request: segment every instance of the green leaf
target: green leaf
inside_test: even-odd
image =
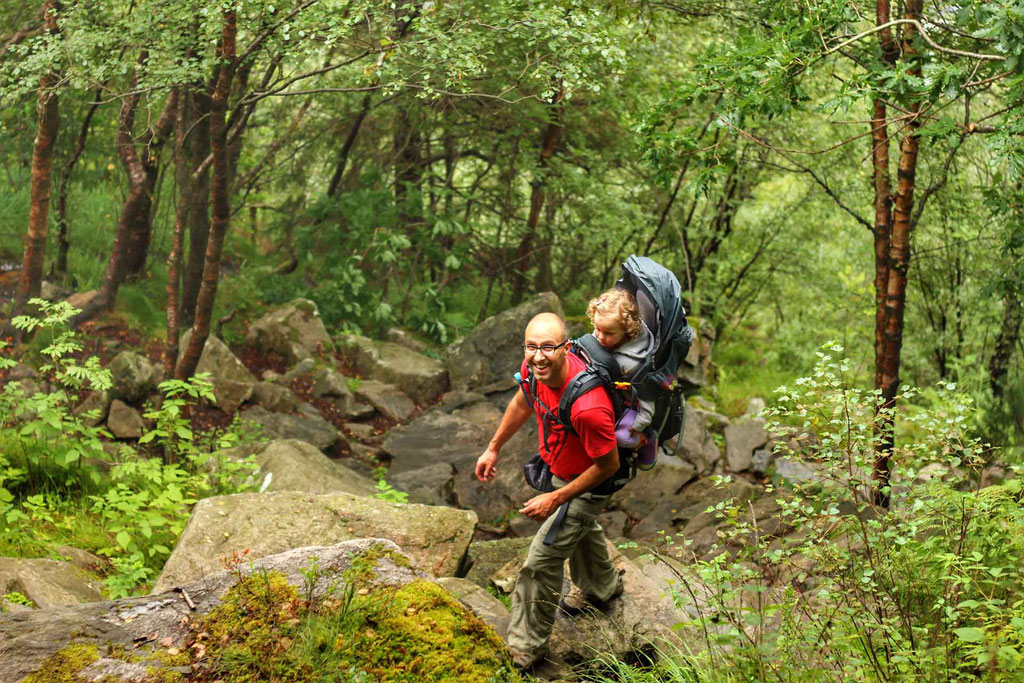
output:
[[[126,531],[122,530],[116,534],[116,541],[121,548],[127,549],[131,542],[131,538],[130,534]]]
[[[966,642],[975,643],[982,642],[984,639],[984,630],[976,627],[964,627],[955,630],[954,632],[959,639]]]

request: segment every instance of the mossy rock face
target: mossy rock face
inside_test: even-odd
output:
[[[131,669],[136,680],[171,683],[189,662],[185,646],[193,623],[225,603],[220,599],[253,570],[261,577],[274,574],[284,577],[290,588],[283,588],[285,598],[296,592],[303,600],[323,601],[344,584],[375,590],[383,586],[399,587],[425,575],[411,567],[409,560],[394,543],[381,539],[365,539],[324,547],[306,547],[250,561],[246,552],[226,558],[233,571],[222,569],[182,586],[183,592],[171,591],[155,595],[0,615],[0,681],[13,683],[31,677],[37,683],[78,679],[61,677],[65,673],[76,674],[87,667],[90,680],[122,680],[117,677]],[[194,612],[186,605],[185,593],[195,606]]]
[[[97,645],[76,643],[70,644],[56,653],[48,659],[39,670],[26,678],[24,683],[75,683],[79,672],[100,658]]]
[[[359,576],[349,575],[343,584],[316,600],[308,600],[280,574],[270,573],[248,575],[228,591],[220,605],[194,626],[187,651],[192,655],[191,667],[203,679],[233,681],[268,680],[314,680],[321,671],[344,672],[344,681],[520,681],[511,667],[506,648],[494,630],[462,606],[447,590],[428,580],[418,579],[402,585],[364,588]],[[372,548],[352,563],[370,566],[376,549]]]

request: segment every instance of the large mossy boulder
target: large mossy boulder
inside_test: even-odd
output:
[[[307,299],[294,300],[285,306],[268,313],[250,325],[247,339],[248,343],[264,351],[272,351],[283,356],[290,365],[305,359],[333,353],[335,349],[334,345],[320,317],[315,303]]]
[[[217,407],[228,415],[233,414],[239,406],[250,398],[258,381],[245,366],[220,339],[211,334],[206,340],[195,373],[208,373]],[[183,335],[180,345],[181,353],[187,348],[191,334],[191,329]]]
[[[357,335],[342,335],[336,339],[339,350],[363,377],[399,386],[417,404],[428,403],[445,392],[448,387],[448,373],[442,363],[397,343],[374,340]]]
[[[298,491],[314,494],[341,492],[362,496],[372,496],[376,491],[376,485],[374,481],[325,456],[320,450],[311,444],[295,439],[271,441],[255,454],[255,459],[260,468],[256,474],[261,491]]]
[[[101,583],[96,577],[68,562],[45,559],[35,559],[0,557],[0,595],[17,593],[26,598],[37,608],[47,608],[102,600]]]
[[[337,600],[348,584],[357,587],[359,609],[349,615],[351,643],[334,643],[352,650],[346,663],[363,670],[420,671],[409,680],[441,681],[454,671],[457,680],[486,680],[508,664],[508,655],[498,637],[458,604],[455,598],[410,565],[398,546],[383,538],[347,541],[326,547],[306,547],[239,563],[236,569],[214,571],[173,591],[121,600],[0,615],[0,680],[14,683],[35,672],[39,680],[101,680],[112,683],[145,680],[180,680],[180,673],[203,670],[203,658],[223,643],[247,647],[258,646],[251,627],[237,611],[222,608],[241,600],[259,600],[261,595],[301,598]],[[250,656],[263,657],[265,662],[290,647],[282,629],[289,625],[287,616],[262,620],[270,646],[265,652],[247,651]],[[216,629],[222,635],[213,643],[198,635],[201,628]],[[435,667],[426,667],[416,656],[431,652]],[[400,641],[400,646],[383,653],[377,646],[390,646]],[[451,661],[441,668],[441,656]],[[390,609],[400,603],[405,609]],[[381,680],[369,674],[366,680]]]
[[[541,312],[553,312],[563,316],[562,305],[557,295],[551,292],[539,294],[528,301],[486,319],[463,338],[448,346],[448,365],[452,389],[458,390],[488,388],[499,386],[513,386],[512,376],[519,368],[523,357],[522,346],[525,328],[530,319]]]
[[[270,493],[247,493],[203,499],[195,505],[190,519],[154,587],[156,592],[186,583],[219,567],[222,558],[248,550],[251,557],[260,557],[307,545],[332,544],[351,539],[384,536],[394,540],[425,571],[435,576],[454,575],[460,567],[472,537],[477,518],[474,512],[450,508],[396,503],[344,493],[313,495],[290,491]]]

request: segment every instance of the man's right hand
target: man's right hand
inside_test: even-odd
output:
[[[478,459],[475,470],[475,475],[477,479],[483,482],[487,482],[493,479],[496,475],[496,464],[498,457],[498,453],[495,449],[488,448]]]

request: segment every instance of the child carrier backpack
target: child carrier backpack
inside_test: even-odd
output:
[[[667,441],[681,433],[684,415],[684,398],[677,380],[678,366],[687,354],[692,340],[692,329],[688,324],[681,301],[681,288],[674,274],[650,258],[631,255],[622,266],[623,273],[616,286],[627,290],[636,298],[641,317],[654,338],[653,350],[627,382],[622,381],[620,369],[612,354],[602,346],[592,334],[586,334],[572,341],[571,352],[581,358],[587,369],[576,375],[563,393],[558,406],[553,409],[536,400],[536,379],[530,371],[524,379],[516,372],[516,378],[530,407],[545,412],[547,417],[571,433],[575,433],[571,423],[571,410],[578,397],[599,386],[606,390],[611,400],[617,421],[627,406],[637,397],[654,402],[655,410],[651,425],[658,435],[659,447],[664,448]],[[591,491],[599,496],[614,493],[636,476],[636,461],[631,452],[623,454],[620,448],[620,471]],[[676,453],[682,439],[677,439]],[[542,420],[546,430],[547,420]]]

